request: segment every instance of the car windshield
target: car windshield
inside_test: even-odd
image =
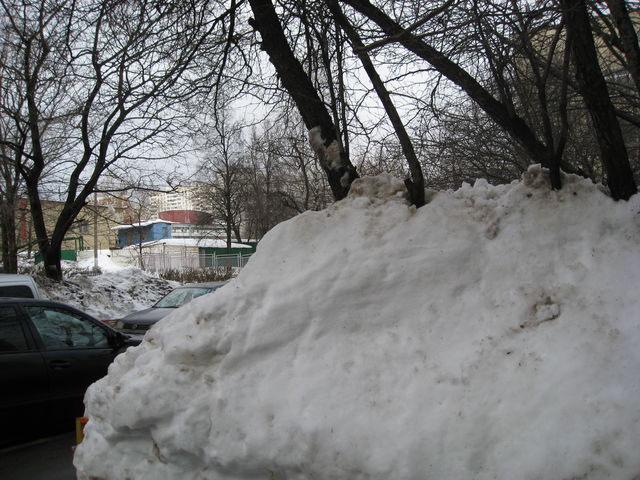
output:
[[[193,299],[212,291],[212,288],[208,287],[186,287],[184,288],[179,288],[172,291],[155,304],[153,308],[177,308],[187,303]]]

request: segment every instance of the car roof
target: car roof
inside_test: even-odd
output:
[[[34,306],[39,305],[43,305],[51,307],[61,307],[72,310],[72,311],[76,311],[84,315],[95,319],[95,317],[87,312],[76,307],[68,304],[52,300],[45,299],[39,298],[7,297],[0,297],[0,305],[4,304],[13,303],[13,304],[17,303],[25,305],[33,304]]]
[[[34,303],[49,302],[48,300],[42,299],[31,298],[15,297],[0,297],[0,303],[14,303],[17,301],[25,303]]]
[[[22,274],[21,274],[0,273],[0,282],[5,281],[20,280],[24,280],[33,281],[33,279],[30,275]]]

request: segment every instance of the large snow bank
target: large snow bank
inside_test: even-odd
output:
[[[240,276],[215,293],[192,302],[151,329],[143,344],[118,357],[106,377],[92,386],[85,397],[90,424],[73,460],[82,479],[567,479],[640,479],[640,297],[636,291],[640,281],[640,196],[616,204],[589,182],[570,176],[561,192],[550,191],[541,168],[533,167],[520,182],[494,188],[482,180],[453,192],[442,192],[419,211],[406,205],[400,182],[386,176],[360,180],[348,198],[321,212],[307,212],[272,229]]]

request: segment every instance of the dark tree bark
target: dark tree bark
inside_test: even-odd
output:
[[[634,81],[638,93],[640,93],[640,46],[638,42],[638,37],[628,11],[625,0],[607,0],[606,2],[619,34],[620,45],[624,53],[627,63],[627,67]]]
[[[327,3],[340,27],[345,31],[371,82],[393,126],[402,148],[403,153],[409,165],[411,176],[404,181],[408,191],[410,202],[419,208],[425,204],[424,179],[422,169],[409,136],[388,91],[373,64],[358,34],[344,15],[338,4],[337,0],[328,0]]]
[[[18,265],[17,261],[18,247],[18,243],[16,237],[16,215],[18,204],[18,195],[20,180],[13,157],[19,157],[21,153],[13,151],[3,144],[0,149],[0,233],[2,244],[2,260],[5,273],[17,273]],[[5,130],[0,130],[2,134]]]
[[[561,0],[562,11],[568,34],[572,37],[571,48],[576,68],[576,79],[593,123],[600,150],[601,159],[607,178],[607,183],[614,199],[628,199],[638,191],[634,180],[622,132],[599,63],[591,29],[587,8],[584,0]]]
[[[0,228],[2,244],[2,254],[3,268],[5,273],[17,273],[17,250],[16,233],[15,210],[15,205],[9,202],[2,202],[0,210]]]
[[[339,142],[335,126],[328,111],[319,96],[313,84],[290,48],[271,0],[249,0],[254,17],[250,21],[251,26],[260,33],[262,49],[267,53],[284,87],[294,101],[310,134],[311,145],[318,155],[322,166],[327,175],[329,184],[335,199],[340,200],[346,196],[352,183],[359,176]]]

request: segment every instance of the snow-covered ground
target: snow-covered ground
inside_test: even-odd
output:
[[[81,479],[440,479],[639,479],[640,471],[640,194],[625,202],[613,202],[591,183],[569,175],[561,192],[550,191],[545,173],[533,166],[520,182],[494,188],[485,182],[433,195],[429,204],[418,210],[406,205],[401,182],[387,176],[359,180],[346,199],[320,212],[307,212],[277,226],[261,241],[257,252],[237,278],[213,294],[197,299],[155,325],[142,344],[117,358],[106,377],[89,388],[85,400],[90,420],[74,460]]]

